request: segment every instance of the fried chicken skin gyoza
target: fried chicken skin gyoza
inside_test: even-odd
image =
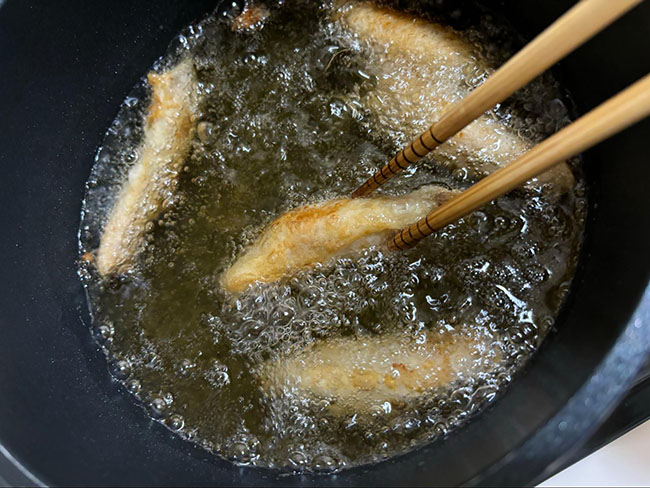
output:
[[[222,280],[223,287],[232,292],[241,292],[254,282],[272,282],[299,270],[374,245],[381,245],[395,232],[425,216],[429,212],[457,193],[438,186],[427,186],[403,196],[378,196],[366,199],[343,198],[305,206],[289,211],[273,221],[254,244],[246,250],[226,272]]]
[[[354,338],[324,339],[291,356],[283,356],[264,365],[259,375],[264,389],[271,395],[289,394],[318,400],[325,399],[332,402],[336,411],[364,411],[386,402],[405,402],[412,398],[467,381],[480,375],[493,372],[503,361],[503,352],[486,330],[472,327],[464,327],[454,331],[424,332],[416,338],[408,334],[396,332],[383,335]]]
[[[138,158],[129,171],[123,183],[102,234],[96,260],[97,270],[103,275],[126,272],[132,267],[134,259],[143,246],[147,224],[158,216],[173,197],[177,186],[177,178],[188,155],[195,127],[195,114],[197,109],[196,78],[192,61],[185,58],[174,67],[161,73],[149,73],[148,80],[152,93],[146,116],[143,139],[138,149]]]
[[[346,32],[352,34],[359,44],[352,44],[352,50],[358,50],[368,62],[367,71],[376,77],[376,85],[361,97],[361,103],[366,108],[373,133],[382,139],[392,138],[398,146],[410,142],[441,117],[447,107],[469,93],[470,89],[466,81],[468,74],[475,73],[477,67],[483,73],[492,71],[479,56],[474,45],[450,27],[367,1],[338,1],[332,13],[332,19]],[[511,162],[533,147],[533,143],[495,117],[484,114],[434,150],[432,154],[435,161],[447,164],[453,169],[465,171],[471,179],[481,178]],[[562,163],[526,183],[528,188],[544,187],[548,194],[559,195],[568,191],[575,183],[574,176],[566,163]]]

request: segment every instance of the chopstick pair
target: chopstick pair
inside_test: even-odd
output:
[[[552,136],[548,138],[511,163],[489,175],[427,215],[427,216],[396,234],[388,243],[390,250],[404,250],[413,246],[432,233],[524,183],[558,163],[578,154],[642,119],[650,114],[650,73],[638,81]]]
[[[469,95],[451,106],[438,121],[402,150],[352,194],[353,198],[365,196],[449,139],[483,113],[505,99],[642,1],[638,0],[582,0],[515,55]],[[648,91],[648,76],[639,82],[531,150],[514,162],[492,174],[431,213],[425,218],[396,235],[388,245],[393,249],[406,249],[436,230],[523,183],[557,163],[580,152],[632,124],[648,114],[643,108],[644,95],[643,88]],[[611,103],[627,103],[635,109],[632,113],[622,113]],[[594,119],[592,114],[610,121],[605,125]],[[562,156],[554,157],[561,152]]]

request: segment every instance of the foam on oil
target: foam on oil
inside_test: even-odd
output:
[[[567,291],[578,255],[586,205],[583,182],[557,202],[533,193],[512,193],[433,235],[411,251],[386,255],[372,248],[357,258],[340,259],[273,284],[255,286],[236,298],[226,293],[218,284],[222,273],[271,220],[284,211],[305,203],[349,194],[405,140],[401,133],[377,133],[363,98],[375,82],[351,39],[328,22],[329,5],[297,0],[272,6],[270,19],[259,33],[237,34],[230,31],[230,16],[214,14],[186,29],[153,69],[170,67],[180,56],[192,55],[197,69],[202,103],[196,137],[173,201],[150,226],[146,249],[138,258],[136,270],[127,276],[100,279],[90,265],[79,270],[88,292],[95,335],[107,354],[112,372],[141,402],[151,415],[181,436],[237,463],[320,472],[381,460],[440,437],[459,426],[491,401],[537,348],[551,326]],[[502,348],[504,361],[489,371],[408,401],[334,412],[328,399],[307,398],[290,391],[270,396],[258,374],[264,364],[291,356],[320,340],[399,333],[416,337],[424,331],[461,331],[470,326],[476,335]],[[80,231],[81,253],[97,249],[101,231],[121,181],[136,156],[149,95],[143,81],[125,101],[100,150],[87,189]],[[567,99],[551,75],[544,75],[496,110],[496,116],[537,141],[568,123]],[[461,189],[470,183],[465,174],[428,161],[387,185],[385,192],[402,193],[432,181]],[[484,19],[463,32],[492,65],[511,53],[500,42],[514,34],[506,27]],[[473,73],[468,83],[478,83],[485,74]]]

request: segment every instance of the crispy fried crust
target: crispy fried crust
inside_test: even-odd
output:
[[[358,410],[386,402],[400,402],[461,382],[466,382],[480,374],[492,372],[502,363],[502,352],[490,335],[476,328],[466,328],[462,331],[442,332],[425,332],[417,339],[404,333],[398,333],[360,338],[328,339],[318,342],[293,356],[279,358],[265,365],[260,371],[260,378],[264,389],[273,395],[285,393],[318,399],[331,399],[340,407]]]
[[[404,196],[396,197],[383,196],[367,199],[341,199],[305,206],[288,212],[276,219],[261,236],[232,266],[225,274],[222,281],[224,287],[231,292],[240,292],[255,281],[270,282],[301,269],[360,248],[383,243],[392,233],[416,221],[455,193],[441,187],[429,186]]]
[[[173,68],[160,74],[150,72],[148,79],[152,92],[150,105],[146,116],[143,140],[138,150],[139,158],[129,171],[104,228],[96,259],[97,268],[102,275],[125,272],[129,270],[136,255],[142,247],[146,224],[155,218],[168,203],[177,185],[177,177],[188,154],[195,123],[196,101],[196,81],[192,61],[186,58]]]
[[[231,31],[239,32],[259,30],[270,15],[268,8],[263,4],[259,2],[252,2],[246,5],[240,14],[233,21],[231,27]]]
[[[372,61],[382,60],[379,66],[373,64],[372,69],[378,72],[376,87],[362,99],[363,103],[370,111],[372,124],[382,132],[390,131],[400,133],[410,142],[439,118],[449,104],[461,95],[468,93],[469,89],[464,83],[464,74],[470,65],[479,65],[483,71],[490,71],[475,52],[474,46],[463,38],[452,28],[369,2],[339,2],[332,15],[346,30],[353,33],[367,48],[378,54]],[[514,160],[532,147],[532,143],[495,118],[483,115],[435,150],[436,155],[449,162],[452,168],[461,168],[467,171],[470,177],[477,178],[490,173]],[[567,163],[561,163],[529,182],[527,186],[536,187],[543,185],[553,193],[563,194],[576,183]]]

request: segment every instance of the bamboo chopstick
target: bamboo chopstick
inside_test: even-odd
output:
[[[515,161],[489,175],[460,194],[430,213],[424,218],[399,232],[390,240],[388,245],[391,250],[403,250],[411,247],[430,234],[522,184],[556,164],[585,150],[642,119],[650,114],[650,73],[635,83],[530,150]]]
[[[450,107],[439,120],[401,151],[362,185],[352,193],[352,197],[362,197],[369,194],[389,179],[416,162],[462,129],[483,113],[510,96],[514,92],[561,59],[643,0],[582,0],[556,21],[527,45],[467,96]]]

